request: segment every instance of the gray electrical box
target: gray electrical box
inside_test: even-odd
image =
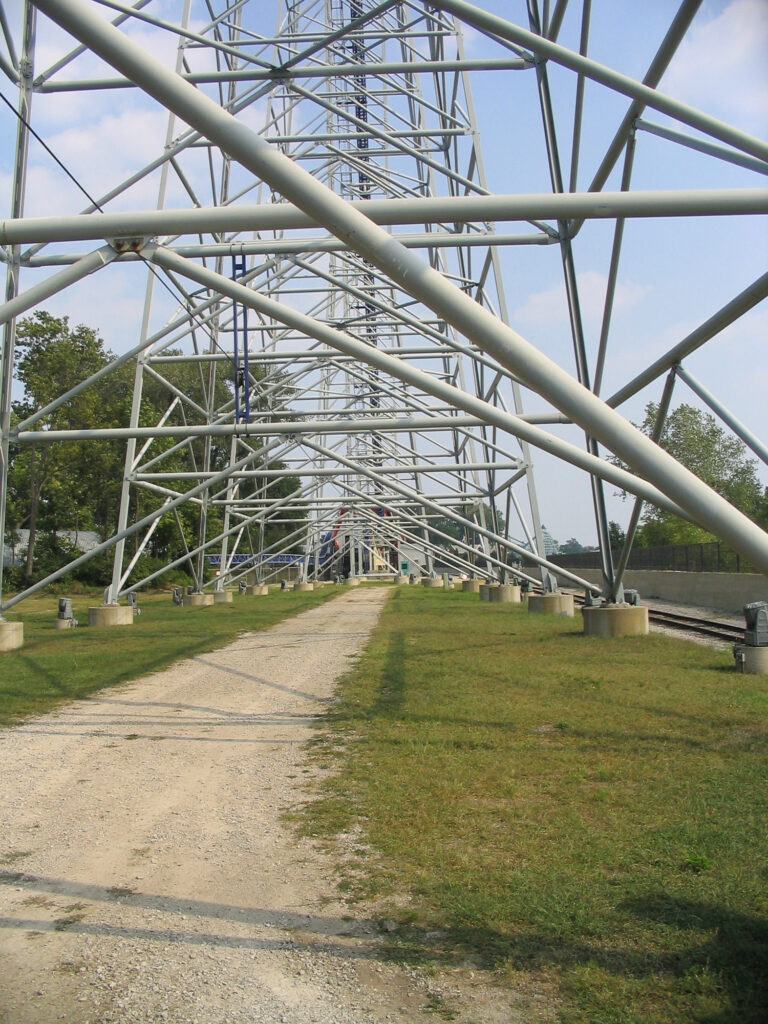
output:
[[[72,607],[72,602],[70,598],[58,598],[58,618],[64,620],[69,620],[73,618]]]
[[[240,580],[238,584],[238,588],[240,595],[246,594],[247,584],[245,580]]]
[[[142,613],[138,606],[137,596],[135,592],[131,592],[126,595],[127,604],[132,607],[134,615],[138,615]]]
[[[743,608],[743,612],[746,622],[746,628],[744,636],[745,645],[754,647],[763,646],[768,646],[768,602],[759,601],[746,604]]]
[[[184,587],[178,586],[173,588],[172,593],[172,600],[175,605],[183,605]]]
[[[639,603],[639,592],[635,589],[626,589],[624,592],[624,599],[626,603],[633,606],[637,606]]]

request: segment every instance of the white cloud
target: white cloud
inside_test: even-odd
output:
[[[548,288],[530,295],[525,303],[514,311],[513,321],[535,326],[568,326],[568,311],[565,287],[561,281]],[[577,275],[577,280],[582,318],[589,323],[598,323],[602,317],[608,278],[597,270],[588,270]],[[615,313],[632,307],[648,292],[650,288],[630,282],[617,282],[613,306]]]
[[[116,114],[110,113],[91,123],[72,125],[51,136],[46,140],[54,153],[93,196],[97,197],[152,160],[162,152],[167,119],[164,111],[129,108]],[[38,209],[45,208],[50,212],[72,207],[68,202],[65,207],[61,201],[70,192],[70,185],[63,173],[56,168],[47,154],[40,152],[35,155],[34,165],[30,173],[29,192],[30,205]],[[157,185],[151,180],[145,179],[131,190],[131,200],[145,206],[156,201]],[[85,198],[80,193],[75,203],[79,208],[85,205]]]
[[[721,13],[707,22],[695,23],[689,35],[680,47],[660,85],[661,90],[725,119],[749,131],[762,134],[768,125],[768,6],[765,0],[733,0]]]
[[[462,23],[461,30],[465,51],[468,54],[475,55],[482,51],[487,42],[487,37],[473,26],[467,23]]]

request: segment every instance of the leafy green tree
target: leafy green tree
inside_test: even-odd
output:
[[[712,415],[689,405],[683,404],[668,414],[659,442],[662,447],[743,513],[758,522],[766,516],[766,500],[757,475],[757,461],[748,457],[748,449],[740,440],[722,428]],[[704,529],[682,520],[667,511],[645,504],[636,542],[640,546],[707,542],[717,539]],[[646,408],[641,430],[651,435],[659,407],[651,402]]]
[[[626,533],[616,521],[609,521],[609,538],[611,548],[615,550],[622,548],[626,539]]]
[[[563,543],[559,545],[559,553],[563,554],[578,553],[582,552],[584,550],[583,546],[574,536]]]
[[[32,576],[38,532],[42,530],[53,538],[59,530],[103,529],[115,498],[115,474],[118,446],[113,442],[72,441],[66,444],[45,443],[13,450],[9,476],[10,512],[14,529],[29,527],[29,538],[25,574],[28,578]],[[107,364],[112,356],[94,330],[83,325],[70,329],[68,318],[56,318],[40,310],[35,315],[20,322],[17,333],[17,376],[23,387],[23,397],[13,405],[13,414],[17,422],[39,411],[60,395]],[[35,429],[84,429],[97,424],[108,425],[122,421],[127,395],[114,388],[110,389],[91,387],[36,422]]]

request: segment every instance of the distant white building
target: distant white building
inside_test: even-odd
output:
[[[10,531],[13,538],[12,544],[6,543],[3,554],[3,566],[20,566],[25,563],[29,541],[29,530],[25,529]],[[82,553],[88,553],[101,543],[102,539],[95,531],[83,530],[62,530],[57,532],[57,537],[73,546]]]
[[[551,555],[555,555],[559,553],[559,545],[542,523],[541,529],[544,545],[544,556],[547,557]]]

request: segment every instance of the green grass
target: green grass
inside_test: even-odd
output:
[[[328,839],[357,827],[357,853],[339,882],[354,898],[373,899],[400,927],[388,939],[392,956],[423,963],[477,963],[498,972],[517,991],[549,993],[563,1024],[764,1023],[768,1004],[768,863],[766,847],[766,798],[768,778],[768,691],[764,679],[735,674],[731,654],[662,636],[613,640],[583,637],[577,620],[529,615],[523,607],[489,605],[473,595],[401,587],[392,596],[371,644],[342,684],[339,701],[325,719],[314,746],[318,757],[341,768],[324,782],[319,802],[308,805],[302,830]]]
[[[0,726],[9,726],[29,716],[44,713],[63,701],[84,697],[106,686],[111,686],[163,668],[176,660],[221,647],[245,632],[263,629],[281,620],[332,598],[335,588],[328,587],[316,592],[301,593],[273,591],[267,596],[235,596],[232,603],[199,608],[174,607],[169,594],[154,593],[138,597],[142,613],[131,627],[88,628],[88,607],[101,603],[101,593],[73,597],[73,616],[86,625],[60,632],[53,627],[57,612],[57,596],[45,595],[28,598],[7,616],[24,622],[24,646],[18,650],[0,653]]]

